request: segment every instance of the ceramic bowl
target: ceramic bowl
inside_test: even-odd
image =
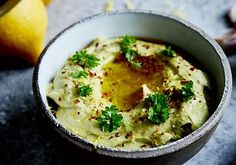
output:
[[[89,17],[81,20],[70,26],[57,35],[46,47],[42,53],[37,65],[36,65],[33,76],[33,90],[37,106],[43,113],[60,135],[77,147],[78,150],[82,149],[90,155],[102,160],[101,162],[120,163],[146,163],[153,164],[157,163],[168,164],[181,164],[188,160],[202,148],[212,135],[218,124],[230,99],[232,88],[232,81],[231,70],[227,58],[217,43],[210,37],[200,29],[185,21],[175,17],[149,11],[139,11],[118,11],[109,13],[105,13]],[[212,78],[215,86],[215,96],[214,103],[215,107],[207,121],[198,129],[185,137],[181,139],[166,145],[158,147],[146,149],[142,149],[133,151],[118,149],[112,149],[90,143],[89,142],[74,135],[63,127],[57,120],[49,110],[46,95],[46,88],[56,72],[62,68],[69,56],[79,49],[83,48],[91,41],[99,36],[107,38],[125,35],[130,35],[161,40],[177,46],[189,52],[206,70]]]

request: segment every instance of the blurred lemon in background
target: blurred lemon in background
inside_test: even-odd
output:
[[[44,3],[40,0],[4,0],[0,2],[0,57],[5,56],[20,57],[33,64],[37,62],[39,56],[42,50],[45,38],[47,27],[47,15]]]

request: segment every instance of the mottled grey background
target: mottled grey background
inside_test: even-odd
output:
[[[38,165],[57,164],[80,164],[81,157],[63,140],[58,136],[54,132],[36,108],[31,88],[33,67],[29,66],[25,63],[21,61],[17,61],[0,59],[0,164],[12,164],[29,165],[34,164]],[[157,0],[133,0],[135,8],[153,10],[172,14],[185,19],[191,22],[201,28],[214,38],[230,30],[230,27],[226,21],[225,15],[232,4],[236,2],[235,0]],[[233,88],[233,92],[230,104],[223,117],[216,131],[213,135],[211,139],[201,151],[185,164],[188,165],[196,165],[200,164],[217,165],[231,165],[236,164],[236,81],[234,81]],[[88,16],[102,12],[104,8],[105,0],[55,0],[52,4],[48,6],[49,25],[48,30],[46,43],[52,39],[56,34],[69,25],[82,18]],[[228,57],[233,73],[233,79],[236,80],[236,55]],[[120,0],[115,0],[114,9],[124,9],[124,1]]]

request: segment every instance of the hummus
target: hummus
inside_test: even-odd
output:
[[[185,136],[200,127],[208,118],[208,98],[205,88],[210,89],[209,81],[206,74],[188,61],[177,51],[163,43],[153,43],[141,40],[137,40],[127,47],[122,47],[121,43],[124,37],[109,39],[96,39],[82,51],[93,56],[93,58],[89,55],[87,63],[81,59],[69,58],[61,70],[57,72],[52,80],[48,85],[47,94],[51,111],[54,113],[59,123],[74,134],[94,144],[115,148],[135,149],[155,147],[169,143]],[[111,130],[107,131],[105,127],[101,127],[102,112],[110,107],[116,107],[119,121]],[[161,118],[155,118],[154,111],[159,109]],[[155,94],[163,98],[162,102],[155,100]],[[147,101],[153,99],[152,103]],[[128,48],[125,53],[124,48]],[[110,120],[107,124],[112,124]],[[160,113],[165,111],[164,115]]]

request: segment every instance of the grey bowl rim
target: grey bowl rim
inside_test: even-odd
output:
[[[222,117],[225,109],[228,104],[231,97],[232,89],[232,75],[230,66],[226,56],[220,46],[206,33],[201,29],[191,23],[187,21],[177,17],[170,14],[158,12],[150,10],[118,10],[110,12],[105,12],[90,16],[82,19],[74,23],[67,27],[55,36],[46,46],[42,52],[36,65],[33,72],[32,82],[33,92],[35,100],[37,106],[44,114],[56,130],[63,137],[80,147],[89,151],[93,151],[99,154],[113,157],[124,158],[146,158],[160,156],[168,154],[182,149],[194,142],[198,140],[210,131],[219,121]],[[185,26],[193,31],[197,33],[207,41],[212,47],[216,52],[221,61],[224,73],[225,86],[224,88],[222,97],[217,107],[214,112],[202,126],[188,135],[178,140],[162,146],[152,148],[133,150],[112,148],[94,144],[80,137],[75,135],[61,125],[56,119],[49,111],[43,101],[42,97],[40,93],[38,81],[38,74],[42,60],[50,46],[62,35],[75,26],[94,19],[101,17],[116,15],[120,15],[123,14],[133,14],[152,15],[156,16],[163,17],[176,22]]]

